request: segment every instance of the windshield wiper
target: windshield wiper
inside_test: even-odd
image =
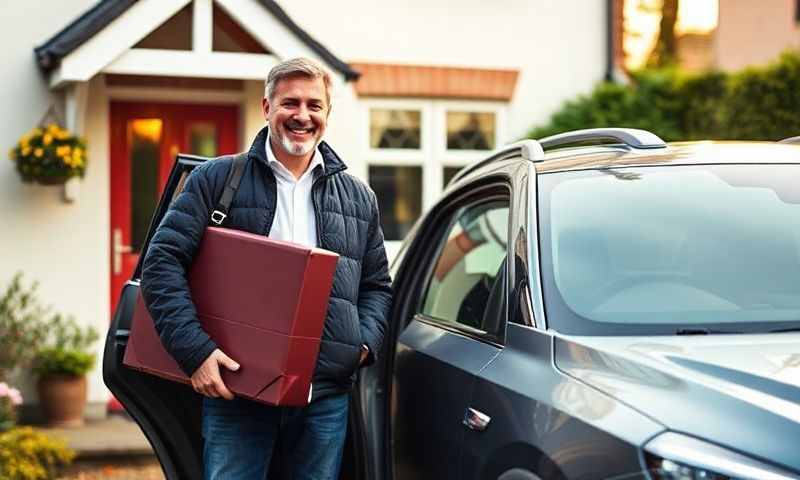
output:
[[[674,333],[677,335],[697,335],[720,334],[737,334],[744,333],[739,331],[725,330],[718,330],[702,328],[681,328]]]
[[[783,328],[775,329],[768,331],[771,333],[795,332],[800,332],[800,327],[789,327],[787,328]]]

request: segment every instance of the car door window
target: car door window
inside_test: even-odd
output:
[[[505,295],[505,262],[507,251],[509,204],[507,199],[498,199],[464,207],[457,211],[454,221],[450,227],[443,247],[436,258],[426,289],[423,293],[424,302],[421,313],[432,319],[486,331],[485,315],[488,309],[502,304],[501,296]]]

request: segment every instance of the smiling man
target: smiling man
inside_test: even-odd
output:
[[[292,59],[276,65],[268,74],[262,106],[267,125],[257,135],[248,153],[242,180],[228,212],[225,226],[313,247],[321,247],[339,254],[315,372],[312,380],[311,403],[303,408],[273,407],[234,397],[221,380],[220,369],[238,370],[239,364],[220,350],[199,324],[185,278],[213,209],[221,195],[232,163],[232,156],[209,161],[194,170],[157,229],[144,260],[141,288],[163,344],[190,378],[194,389],[203,396],[203,426],[205,479],[266,479],[273,451],[280,445],[282,467],[291,470],[293,479],[337,479],[347,429],[348,401],[357,368],[373,362],[382,342],[391,303],[391,286],[375,194],[364,183],[345,172],[346,166],[329,145],[322,140],[330,112],[331,76],[317,63],[307,59]],[[282,274],[264,271],[264,276]]]

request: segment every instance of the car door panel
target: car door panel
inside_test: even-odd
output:
[[[621,425],[638,413],[594,389],[554,369],[552,364],[553,342],[549,333],[509,323],[505,350],[480,372],[474,387],[470,405],[493,418],[484,432],[469,431],[463,441],[462,466],[463,478],[473,480],[496,479],[506,471],[514,468],[526,470],[545,479],[601,479],[626,475],[638,470],[639,459],[629,442],[607,433],[613,424]],[[632,431],[631,440],[645,438],[650,430]]]
[[[476,376],[500,350],[497,340],[497,331],[485,331],[485,323],[496,325],[486,319],[504,315],[501,302],[488,300],[501,291],[506,279],[504,264],[507,246],[503,230],[507,228],[508,208],[508,189],[496,183],[483,191],[483,195],[473,194],[457,199],[444,215],[433,224],[435,232],[429,240],[440,248],[427,248],[416,257],[418,269],[427,273],[415,277],[414,282],[419,300],[411,307],[411,320],[399,334],[395,346],[391,408],[395,477],[399,480],[414,479],[460,479],[459,460],[462,440],[467,429],[464,420]],[[501,232],[499,236],[487,226],[490,216],[497,216]],[[400,291],[409,291],[401,286]]]
[[[402,333],[397,341],[392,391],[392,429],[394,435],[395,480],[424,479],[456,479],[461,477],[458,467],[461,441],[466,428],[462,423],[476,374],[498,353],[497,347],[415,318]]]
[[[130,369],[122,364],[134,308],[139,290],[139,283],[131,281],[124,286],[105,344],[103,368],[103,376],[107,386],[141,428],[156,452],[167,479],[202,478],[202,442],[200,432],[200,397],[190,387]]]
[[[105,384],[141,428],[153,447],[168,480],[202,478],[202,441],[200,429],[201,397],[188,386],[163,379],[125,367],[122,363],[129,334],[139,289],[139,281],[143,256],[141,256],[132,279],[124,284],[106,339],[103,362],[103,376]],[[203,162],[205,158],[181,155],[176,160],[153,218],[146,239],[144,251],[176,192],[180,190],[186,177],[193,168]]]

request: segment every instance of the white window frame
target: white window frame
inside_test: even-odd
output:
[[[495,149],[501,147],[506,138],[508,109],[508,102],[440,99],[398,98],[370,98],[361,100],[360,131],[361,158],[365,158],[367,181],[370,166],[422,166],[422,214],[428,211],[439,199],[443,191],[444,167],[463,167],[490,156],[491,150],[447,150],[446,115],[448,111],[481,112],[490,112],[495,114]],[[416,110],[421,112],[421,149],[379,149],[370,147],[370,111],[373,109]],[[386,241],[387,252],[392,259],[401,241]]]
[[[363,123],[366,127],[359,130],[364,134],[361,142],[363,158],[370,159],[369,165],[421,165],[430,154],[432,138],[430,138],[430,132],[425,129],[425,125],[432,121],[432,110],[429,102],[418,100],[407,101],[386,99],[387,100],[371,100],[363,102]],[[372,148],[370,144],[371,127],[370,122],[370,113],[372,109],[391,110],[411,110],[420,112],[420,149],[406,149]]]
[[[441,154],[441,161],[444,166],[463,166],[486,157],[491,150],[447,150],[447,112],[468,112],[491,113],[495,114],[495,135],[494,139],[495,150],[502,146],[502,139],[506,138],[505,131],[506,110],[507,106],[504,102],[443,100],[437,100],[435,104],[435,113],[438,124],[437,129],[440,135],[436,135],[437,144],[434,150]]]

